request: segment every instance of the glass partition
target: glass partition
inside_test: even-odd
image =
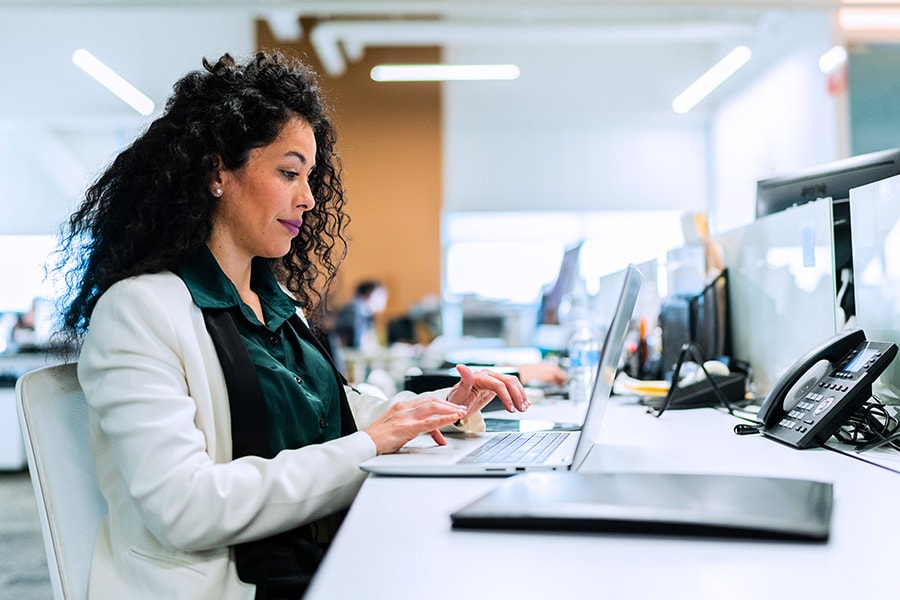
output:
[[[856,299],[856,325],[865,331],[867,339],[892,342],[900,345],[900,175],[851,190],[850,210],[851,214],[853,259]],[[896,360],[882,374],[875,384],[874,391],[885,402],[897,403],[900,398],[900,370]]]
[[[831,200],[819,200],[761,218],[750,224],[712,237],[721,247],[725,264],[729,272],[733,350],[735,358],[748,361],[752,369],[754,392],[761,396],[767,394],[778,377],[813,346],[836,333],[839,321],[833,261],[834,234]]]

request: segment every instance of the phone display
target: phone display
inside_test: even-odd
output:
[[[898,352],[894,343],[867,340],[863,331],[858,329],[839,334],[819,345],[795,363],[776,383],[760,410],[762,424],[761,433],[767,437],[797,448],[806,448],[821,445],[842,426],[853,413],[872,397],[872,382],[886,369]]]

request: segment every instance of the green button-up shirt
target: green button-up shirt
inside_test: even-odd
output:
[[[297,303],[282,291],[265,261],[261,259],[254,260],[251,277],[251,287],[261,301],[265,323],[261,323],[251,308],[242,300],[233,284],[225,275],[207,247],[203,246],[195,257],[181,267],[179,274],[199,308],[227,309],[234,319],[239,333],[247,347],[258,374],[267,413],[268,446],[272,457],[283,449],[292,449],[337,438],[341,432],[339,391],[330,363],[313,345],[302,339],[288,320],[297,310]]]

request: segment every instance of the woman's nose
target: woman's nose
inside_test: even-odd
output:
[[[307,183],[302,186],[297,200],[296,205],[306,211],[312,210],[316,204],[314,195],[309,184]]]

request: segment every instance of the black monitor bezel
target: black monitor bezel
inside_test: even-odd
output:
[[[900,148],[886,150],[864,154],[802,169],[786,174],[758,180],[756,199],[756,219],[788,208],[823,198],[830,198],[836,202],[848,202],[850,189],[900,174]]]

